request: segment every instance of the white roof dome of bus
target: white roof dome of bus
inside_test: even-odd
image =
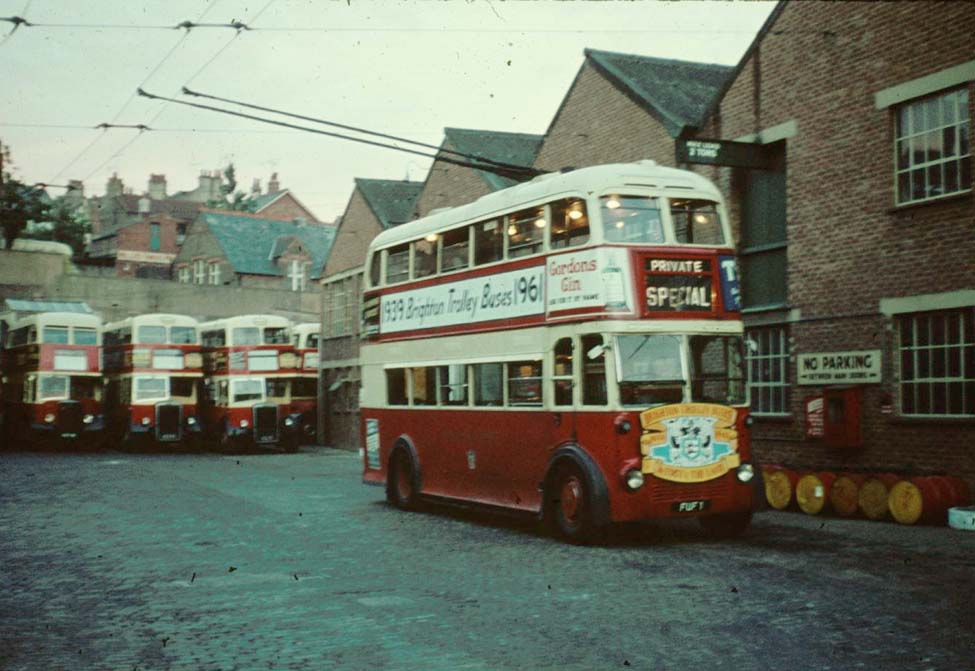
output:
[[[370,247],[377,248],[413,240],[419,236],[443,229],[444,225],[455,223],[459,226],[491,217],[522,205],[528,206],[548,198],[588,195],[612,188],[618,189],[630,186],[641,188],[686,190],[688,196],[709,197],[720,201],[720,193],[715,185],[706,178],[691,171],[662,166],[651,160],[644,160],[633,163],[607,164],[544,174],[529,181],[485,195],[470,203],[447,209],[437,210],[418,220],[386,230],[375,237]]]

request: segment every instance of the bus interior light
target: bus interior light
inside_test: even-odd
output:
[[[741,483],[748,483],[754,478],[754,470],[751,464],[746,463],[739,466],[736,472],[737,477]]]
[[[425,240],[432,243],[432,242],[436,242],[438,240],[438,236],[435,232],[426,236],[425,235]]]
[[[621,205],[620,201],[615,198],[611,198],[605,202],[606,208],[611,209],[618,209]]]
[[[539,218],[535,220],[534,225],[538,228],[543,228],[545,227],[547,223],[545,219],[546,218]]]
[[[568,214],[569,218],[573,220],[578,220],[584,216],[580,210],[576,209],[571,209]]]
[[[644,483],[644,475],[640,470],[632,469],[625,474],[625,483],[628,489],[635,491],[641,488]]]

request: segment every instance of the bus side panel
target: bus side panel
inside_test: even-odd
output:
[[[424,494],[432,495],[512,508],[538,510],[541,501],[538,486],[551,450],[546,448],[551,438],[549,429],[551,413],[530,411],[518,412],[498,412],[478,410],[455,410],[363,409],[363,418],[379,420],[381,469],[385,471],[393,444],[399,436],[406,435],[412,440],[419,456]],[[363,478],[368,482],[377,482],[368,469]]]

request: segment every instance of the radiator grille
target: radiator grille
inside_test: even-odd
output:
[[[691,500],[703,500],[720,501],[729,497],[729,491],[728,474],[713,480],[697,483],[684,483],[672,482],[653,477],[648,479],[651,501],[658,503],[667,503]]]
[[[161,442],[173,442],[181,440],[182,418],[182,407],[178,405],[167,404],[156,406],[156,438]]]
[[[83,416],[84,412],[81,404],[75,401],[66,401],[58,404],[57,427],[60,434],[77,434],[81,432],[83,428]]]
[[[258,406],[253,409],[254,423],[254,441],[260,443],[273,443],[278,441],[277,410],[277,406]]]

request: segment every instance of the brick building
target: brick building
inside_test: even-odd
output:
[[[202,209],[191,227],[174,261],[174,278],[177,282],[204,285],[228,285],[295,291],[315,291],[314,281],[320,279],[336,230],[326,225],[268,219],[249,213]]]
[[[332,446],[353,449],[360,445],[358,401],[359,385],[358,361],[360,324],[360,303],[362,268],[369,243],[380,232],[412,219],[416,201],[423,186],[421,182],[368,179],[355,179],[355,188],[342,217],[323,273],[322,290],[321,360],[324,398],[320,405],[323,422],[324,439]]]
[[[136,277],[150,279],[170,279],[172,265],[186,235],[187,221],[162,214],[135,220],[92,238],[88,247],[88,260],[115,266],[115,275],[119,277]]]
[[[975,104],[975,5],[964,3],[783,3],[778,5],[710,109],[696,137],[753,143],[768,162],[764,170],[720,167],[719,181],[729,200],[739,232],[747,330],[757,349],[751,356],[752,407],[759,419],[754,431],[759,458],[803,468],[839,468],[961,475],[975,485],[975,288],[975,212],[972,170],[972,121]]]
[[[534,160],[543,137],[539,135],[453,128],[446,128],[438,155],[431,167],[415,206],[414,216],[419,217],[424,216],[435,209],[456,206],[471,202],[484,195],[512,185],[514,180],[500,175],[447,162],[444,158],[465,159],[449,152],[456,152],[465,156],[488,159],[517,166],[530,166]]]

